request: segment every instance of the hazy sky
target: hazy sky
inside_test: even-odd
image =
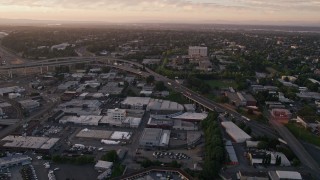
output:
[[[275,22],[283,21],[290,22],[294,21],[303,22],[320,23],[320,0],[0,0],[0,18],[25,19],[58,20],[67,20],[86,21],[88,20],[112,22],[180,22],[189,23],[201,22],[229,21],[235,22],[260,21]]]

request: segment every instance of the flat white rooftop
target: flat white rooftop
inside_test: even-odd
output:
[[[76,136],[77,137],[83,138],[87,138],[104,139],[109,139],[113,132],[114,131],[100,130],[92,130],[85,128],[86,129],[82,129]]]
[[[184,120],[182,119],[189,120],[203,120],[209,115],[206,113],[198,113],[186,112],[182,114],[171,118],[176,119],[180,119]]]
[[[59,140],[59,138],[38,137],[29,136],[23,137],[25,136],[15,136],[9,135],[2,139],[1,141],[4,142],[3,147],[9,147],[33,149],[39,149],[48,150],[52,148]]]

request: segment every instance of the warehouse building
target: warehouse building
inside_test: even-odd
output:
[[[95,165],[94,167],[96,170],[105,171],[112,168],[113,164],[113,162],[99,160]]]
[[[266,172],[251,172],[243,171],[239,171],[237,174],[238,179],[241,180],[269,180],[268,173]]]
[[[103,93],[109,94],[112,95],[117,95],[121,94],[122,90],[123,92],[124,87],[119,85],[119,83],[117,82],[108,82],[106,85],[101,88],[98,92]]]
[[[155,99],[148,97],[128,97],[121,103],[121,107],[123,108],[132,109],[146,109],[146,111],[155,112],[158,114],[163,114],[170,113],[181,112],[184,110],[184,106],[175,102],[170,101],[166,100],[159,99]]]
[[[295,171],[282,171],[276,170],[278,171],[269,171],[268,173],[270,180],[302,180],[302,177],[300,173]]]
[[[56,112],[52,115],[52,116],[47,119],[50,121],[59,121],[64,115],[65,114],[64,111],[60,110]]]
[[[288,110],[286,109],[282,109],[276,108],[271,110],[271,115],[273,119],[274,120],[275,120],[283,124],[287,124],[291,118],[292,117],[292,113]]]
[[[100,115],[101,113],[101,108],[100,110],[101,102],[97,100],[89,100],[73,99],[73,100],[63,103],[58,106],[55,111],[59,111],[60,110],[64,111],[66,115],[73,115],[77,116],[84,115]]]
[[[158,119],[150,117],[147,124],[147,127],[152,128],[170,129],[173,127],[174,123],[171,119]]]
[[[7,168],[15,166],[22,165],[22,166],[27,165],[31,163],[31,158],[29,156],[17,154],[16,154],[9,156],[0,158],[0,169]]]
[[[173,119],[177,119],[185,121],[194,122],[198,122],[204,120],[206,117],[207,119],[208,114],[206,113],[201,113],[189,112],[185,112],[185,113],[172,117]]]
[[[39,106],[40,108],[40,103],[38,101],[32,100],[21,100],[23,101],[19,101],[19,102],[24,109],[30,112],[31,111],[32,111],[38,108]]]
[[[88,115],[89,116],[82,115],[80,116],[65,116],[60,119],[59,122],[60,123],[64,124],[69,123],[84,125],[98,126],[99,123],[102,118],[102,116]]]
[[[13,87],[6,87],[0,88],[0,94],[1,96],[5,96],[9,94],[10,93],[21,93],[25,92],[25,89],[21,87],[15,86],[11,86]]]
[[[133,109],[146,109],[146,108],[149,103],[151,99],[150,97],[128,97],[123,101],[121,102],[121,106],[122,108]]]
[[[196,110],[196,108],[194,104],[185,104],[183,105],[184,107],[186,112],[195,112]]]
[[[62,91],[69,90],[73,88],[76,88],[78,86],[79,82],[77,81],[68,81],[64,83],[59,85],[57,88],[58,90]]]
[[[246,141],[246,140],[250,140],[251,138],[251,136],[250,136],[245,132],[237,126],[237,125],[232,122],[221,122],[221,125],[225,128],[227,133],[234,141],[238,143],[242,143]]]
[[[145,128],[141,136],[139,143],[139,145],[147,149],[150,148],[167,148],[169,144],[170,136],[170,130],[166,130],[155,128]]]
[[[85,138],[102,139],[109,139],[113,132],[114,131],[100,130],[93,130],[86,128],[79,131],[79,133],[75,136],[81,138]]]
[[[227,141],[225,147],[226,151],[227,151],[230,162],[229,160],[228,164],[231,165],[238,165],[239,163],[236,153],[232,144],[231,141]]]
[[[185,109],[184,108],[182,105],[175,102],[170,101],[166,100],[158,99],[151,99],[149,103],[146,108],[146,111],[155,112],[162,114],[170,113],[181,112]]]
[[[1,147],[5,150],[13,150],[17,151],[24,150],[35,150],[35,151],[47,153],[50,152],[59,140],[59,138],[38,137],[30,136],[18,136],[11,135],[7,136],[0,141],[1,145]]]

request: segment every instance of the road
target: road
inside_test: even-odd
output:
[[[270,120],[270,121],[273,126],[279,133],[286,142],[288,142],[288,144],[292,151],[293,151],[303,164],[314,170],[315,170],[319,171],[319,167],[317,163],[310,155],[305,149],[302,145],[288,129],[284,126],[278,122],[274,120]]]
[[[8,65],[17,64],[22,64],[28,61],[24,59],[23,59],[16,55],[12,52],[6,48],[1,45],[1,40],[0,43],[0,54],[1,58],[0,60],[2,61],[6,61],[7,66]]]
[[[13,133],[18,127],[34,119],[36,119],[44,114],[50,110],[51,110],[57,105],[57,101],[56,103],[50,103],[50,104],[46,106],[47,107],[39,111],[35,114],[29,117],[24,119],[25,120],[22,120],[15,124],[7,127],[7,128],[1,130],[0,133],[0,138],[2,138],[8,135],[9,134]]]

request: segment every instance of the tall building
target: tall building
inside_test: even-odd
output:
[[[188,54],[190,57],[199,56],[206,57],[207,55],[207,47],[197,46],[189,46]]]

